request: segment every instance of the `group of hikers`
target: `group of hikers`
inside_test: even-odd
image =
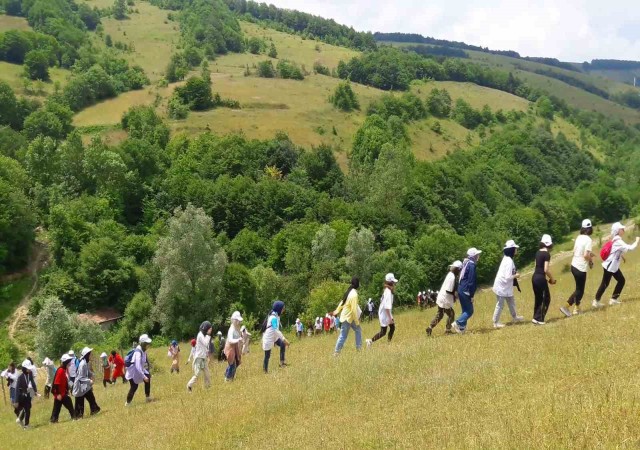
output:
[[[58,369],[48,357],[43,362],[48,377],[45,383],[45,399],[53,394],[54,401],[50,421],[56,423],[63,405],[73,420],[84,417],[84,401],[88,400],[91,416],[100,412],[93,390],[95,377],[90,365],[90,360],[93,349],[85,347],[77,358],[73,350],[62,355]],[[425,331],[430,337],[434,329],[446,314],[446,333],[464,333],[474,312],[474,299],[477,288],[477,267],[482,251],[475,248],[469,248],[463,261],[453,261],[435,300],[437,313]],[[152,341],[146,333],[138,338],[138,345],[123,357],[115,351],[100,354],[104,388],[121,378],[123,383],[130,382],[125,405],[131,405],[139,385],[144,384],[146,401],[151,401],[151,372],[146,353]],[[362,332],[360,321],[363,312],[359,302],[359,279],[354,277],[335,310],[316,320],[326,333],[339,329],[334,355],[338,356],[343,348],[351,330],[355,333],[356,350],[362,349]],[[637,248],[640,237],[632,244],[624,243],[625,226],[618,222],[612,225],[610,240],[600,250],[603,270],[602,280],[592,303],[593,308],[603,307],[601,300],[612,278],[617,282],[608,305],[621,304],[620,295],[626,282],[619,265],[627,252]],[[500,320],[505,302],[514,322],[521,322],[525,318],[517,313],[513,289],[520,290],[519,282],[520,274],[514,262],[519,246],[513,239],[504,244],[502,260],[493,285],[496,302],[493,318],[493,326],[498,329],[505,326]],[[37,369],[30,357],[17,366],[12,363],[0,375],[8,383],[17,423],[25,428],[29,427],[32,397],[39,395],[36,384]],[[567,317],[580,314],[588,270],[594,267],[593,242],[591,238],[593,227],[590,220],[585,219],[574,245],[571,272],[575,281],[575,290],[560,309]],[[549,268],[553,243],[550,235],[544,234],[540,240],[532,280],[532,286],[535,299],[532,323],[543,326],[551,302],[550,287],[557,283]],[[233,381],[244,354],[249,353],[250,334],[245,326],[240,312],[236,311],[231,315],[226,340],[218,330],[219,346],[218,360],[227,362],[224,378],[226,382]],[[191,352],[186,364],[192,363],[193,375],[187,383],[187,391],[191,392],[201,374],[206,388],[211,386],[209,364],[217,352],[212,338],[213,326],[208,320],[201,324],[196,338],[191,341]],[[285,302],[277,300],[262,324],[263,371],[268,374],[271,352],[275,346],[279,347],[279,367],[286,367],[286,351],[290,344],[282,332],[281,318],[285,312]],[[375,342],[385,337],[391,342],[396,328],[393,312],[394,294],[398,281],[393,273],[387,273],[377,313],[380,325],[380,331],[365,341],[367,348],[372,348]],[[180,373],[180,347],[175,339],[169,347],[168,356],[171,360],[170,373]],[[374,303],[370,298],[364,307],[370,320],[374,314]],[[304,327],[298,317],[295,327],[296,335],[301,338]],[[456,320],[453,308],[456,301],[460,303],[461,313]]]

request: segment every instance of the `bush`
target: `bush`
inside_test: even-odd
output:
[[[271,61],[267,60],[259,63],[258,62],[257,69],[257,73],[259,77],[269,78],[273,78],[277,75],[276,74],[275,70]]]
[[[277,50],[274,44],[275,43],[271,43],[268,55],[271,58],[277,58],[278,54]]]
[[[336,88],[333,95],[330,98],[330,102],[337,108],[343,111],[347,112],[359,109],[359,103],[357,99],[356,95],[352,89],[350,84],[347,80],[346,82],[341,82]]]
[[[32,50],[25,55],[24,65],[25,75],[32,80],[40,80],[47,81],[50,79],[49,74],[49,59],[47,53],[42,50]]]
[[[306,312],[310,317],[324,317],[327,313],[335,310],[342,298],[348,286],[344,283],[340,283],[333,281],[324,281],[310,292],[308,305]]]
[[[189,109],[200,111],[209,109],[214,105],[212,92],[210,83],[199,77],[190,77],[184,86],[176,88],[175,93],[176,96],[181,99],[182,103],[189,106]]]
[[[284,60],[280,60],[277,65],[276,68],[279,77],[285,79],[304,80],[304,75],[301,70],[295,63]]]
[[[174,94],[170,99],[167,106],[167,114],[169,118],[178,120],[187,119],[189,112],[189,107],[183,103],[182,99],[177,95]]]
[[[313,69],[315,73],[327,76],[331,75],[329,68],[318,61],[317,60],[314,64]]]
[[[37,318],[36,348],[40,358],[49,357],[55,360],[68,351],[74,343],[75,335],[73,324],[69,312],[57,297],[50,297],[44,300],[41,312]]]
[[[247,47],[250,53],[255,54],[260,54],[265,46],[264,41],[259,38],[255,37],[251,37],[247,43]]]
[[[450,116],[452,102],[451,98],[447,90],[445,89],[440,90],[436,88],[434,88],[426,99],[425,104],[428,111],[435,116],[440,118],[444,118]]]

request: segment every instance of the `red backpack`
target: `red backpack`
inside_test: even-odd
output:
[[[612,247],[613,242],[614,241],[610,240],[603,246],[600,252],[600,256],[603,261],[607,260],[610,255]]]

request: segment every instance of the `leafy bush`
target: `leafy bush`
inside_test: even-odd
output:
[[[73,344],[76,336],[71,316],[69,312],[58,298],[54,297],[50,297],[44,300],[41,311],[37,318],[36,348],[40,358],[48,357],[56,359],[69,350]]]
[[[285,79],[304,80],[304,75],[300,69],[295,63],[285,60],[280,60],[277,65],[276,68],[279,77]]]
[[[347,112],[359,109],[359,103],[357,99],[356,95],[351,86],[348,81],[338,84],[333,94],[330,98],[330,102],[337,108],[343,111]]]
[[[276,75],[276,73],[272,62],[268,60],[257,63],[257,76],[265,78],[274,78]]]
[[[331,75],[329,68],[318,61],[316,61],[313,66],[313,69],[315,73],[327,76]]]

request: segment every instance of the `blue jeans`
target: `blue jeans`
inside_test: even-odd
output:
[[[459,290],[458,294],[460,303],[462,310],[461,314],[456,321],[460,328],[462,330],[466,329],[467,322],[474,312],[474,309],[472,299],[469,295]]]
[[[349,333],[349,330],[352,329],[355,331],[356,341],[356,349],[360,350],[362,346],[362,333],[360,325],[356,325],[355,322],[352,323],[344,322],[341,325],[340,334],[335,348],[335,352],[338,353],[341,351],[345,343]]]
[[[280,362],[281,364],[285,362],[285,353],[286,347],[284,343],[284,342],[279,339],[275,341],[275,345],[280,347]],[[269,350],[265,350],[263,365],[264,372],[268,372],[269,361],[270,359],[271,353],[271,349]]]
[[[12,387],[9,388],[10,403],[17,403],[16,398],[16,388]],[[5,381],[3,380],[2,380],[3,382]]]
[[[229,364],[226,370],[225,374],[225,378],[227,379],[234,380],[237,367],[237,366],[234,362],[233,364]]]

